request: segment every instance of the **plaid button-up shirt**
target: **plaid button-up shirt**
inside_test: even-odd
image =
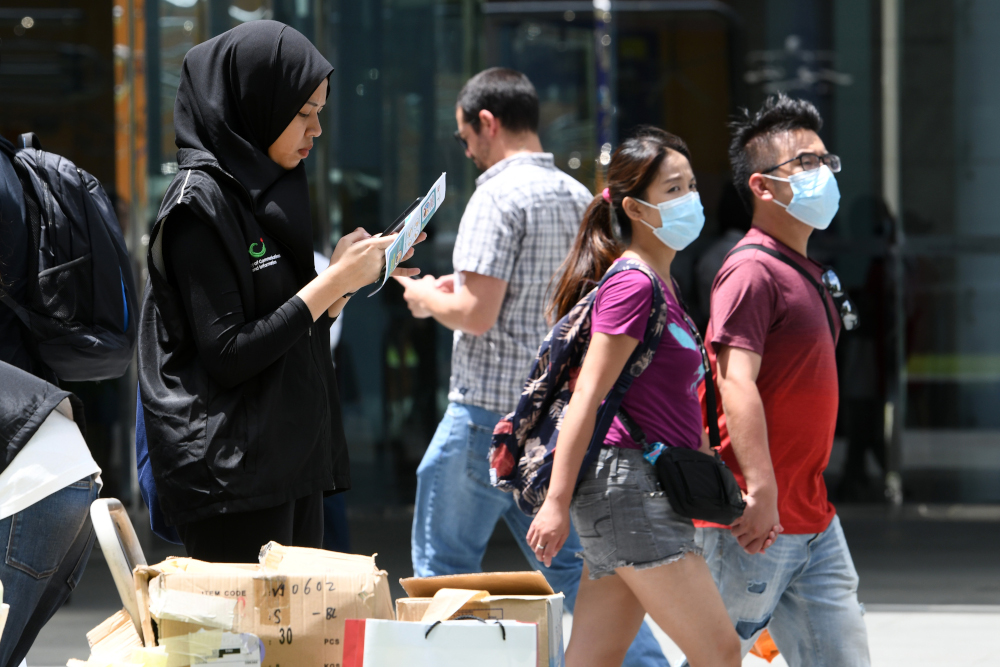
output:
[[[449,400],[505,414],[514,410],[538,348],[549,328],[545,320],[545,310],[554,286],[554,276],[570,250],[586,209],[594,197],[587,188],[555,167],[552,153],[526,153],[513,156],[494,165],[476,179],[477,186],[463,214],[453,252],[453,267],[457,278],[461,272],[471,272],[507,281],[507,288],[496,324],[482,336],[473,336],[457,330],[454,334]]]

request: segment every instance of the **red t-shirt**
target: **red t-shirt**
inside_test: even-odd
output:
[[[762,359],[757,385],[765,411],[769,448],[778,488],[778,513],[786,534],[820,533],[827,528],[836,511],[829,501],[823,475],[831,452],[838,409],[838,379],[835,358],[835,345],[823,307],[829,308],[839,337],[840,320],[830,295],[821,299],[815,287],[794,268],[760,250],[746,250],[730,256],[721,267],[712,287],[710,320],[706,336],[713,375],[717,379],[716,352],[722,344],[756,352]],[[819,282],[823,270],[818,264],[802,256],[754,226],[737,245],[758,244],[777,250],[800,265]],[[744,489],[746,485],[731,447],[720,397],[717,403],[723,457]]]

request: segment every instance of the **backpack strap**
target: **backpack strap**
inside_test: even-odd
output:
[[[620,407],[625,395],[635,378],[630,369],[647,347],[655,353],[664,330],[656,326],[658,310],[665,307],[665,300],[659,280],[648,267],[634,260],[626,260],[615,265],[608,271],[599,283],[598,288],[614,275],[626,270],[638,270],[645,274],[653,283],[653,294],[650,315],[643,340],[632,354],[598,412],[594,432],[580,474],[587,470],[602,445],[605,437]]]
[[[31,328],[29,316],[26,310],[22,307],[7,293],[0,293],[0,303],[2,303],[12,310],[27,330],[30,332]]]
[[[0,136],[0,152],[8,156],[13,162],[14,157],[15,159],[16,152],[13,145],[7,140],[4,137]]]
[[[34,132],[28,132],[20,134],[18,140],[19,148],[24,149],[32,148],[41,150],[42,146],[40,140]]]
[[[778,259],[793,268],[806,278],[813,286],[819,294],[835,346],[837,342],[836,331],[834,321],[830,313],[826,298],[827,289],[799,264],[784,254],[771,248],[758,244],[746,244],[735,248],[727,254],[726,259],[738,252],[749,250],[759,250]]]
[[[37,253],[40,241],[40,223],[39,206],[29,174],[22,164],[16,159],[16,152],[8,142],[0,140],[0,150],[8,157],[21,185],[25,208],[25,218],[24,223],[28,228],[28,235],[31,245],[28,256],[28,275],[30,279],[37,274]],[[19,304],[8,294],[0,291],[0,302],[12,310],[30,334],[32,330],[29,315],[26,309]],[[29,292],[33,281],[29,279],[28,284]]]

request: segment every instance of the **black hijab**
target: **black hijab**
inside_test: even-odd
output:
[[[331,75],[333,68],[307,38],[294,29],[276,21],[262,20],[245,23],[190,49],[184,59],[174,112],[177,147],[207,151],[215,156],[221,166],[242,184],[253,200],[253,213],[259,224],[291,252],[302,276],[314,276],[308,184],[304,166],[301,162],[293,170],[286,170],[268,156],[267,149],[282,133],[322,81]]]

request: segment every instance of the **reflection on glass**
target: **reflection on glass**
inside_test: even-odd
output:
[[[590,187],[596,184],[596,164],[598,157],[596,72],[594,35],[592,21],[581,21],[575,14],[569,19],[562,13],[533,16],[527,21],[523,17],[502,15],[489,17],[487,23],[487,61],[489,65],[510,67],[525,73],[535,85],[540,101],[540,137],[544,151],[553,153],[556,165]]]

